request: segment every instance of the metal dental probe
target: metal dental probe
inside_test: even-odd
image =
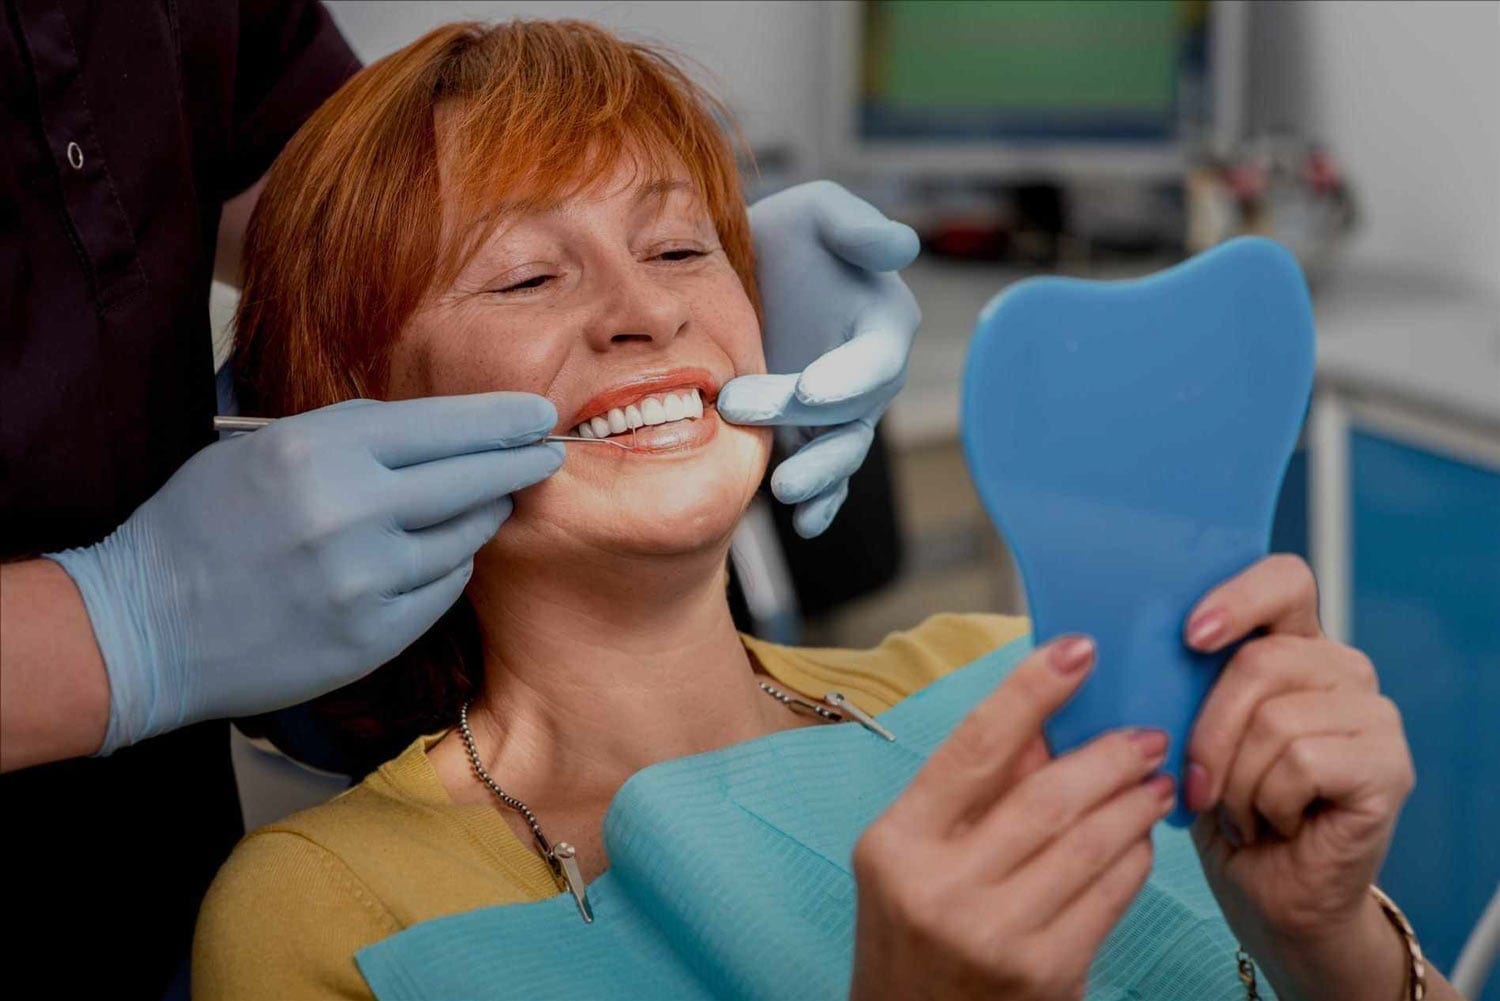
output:
[[[214,416],[213,427],[216,432],[250,432],[267,426],[278,418],[227,416]],[[629,451],[635,450],[633,445],[605,438],[585,438],[580,436],[560,435],[549,435],[540,440],[548,442],[574,442],[606,445]]]

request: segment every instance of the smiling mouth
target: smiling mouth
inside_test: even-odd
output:
[[[585,438],[606,438],[622,435],[633,435],[641,429],[703,419],[705,411],[701,390],[694,387],[664,392],[653,392],[623,406],[611,408],[579,423],[573,432]]]

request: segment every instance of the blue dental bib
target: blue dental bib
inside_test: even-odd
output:
[[[1172,741],[1165,770],[1180,778],[1193,719],[1228,654],[1202,657],[1182,642],[1185,618],[1206,591],[1266,555],[1276,497],[1308,403],[1314,367],[1313,325],[1307,287],[1293,256],[1270,240],[1241,237],[1145,280],[1101,282],[1051,277],[1022,281],[996,298],[980,317],[966,365],[962,409],[963,443],[971,475],[989,515],[1010,544],[1022,574],[1037,643],[1071,631],[1090,634],[1098,641],[1098,664],[1079,692],[1047,725],[1052,750],[1064,753],[1108,729],[1132,724],[1164,729]],[[1180,806],[1171,822],[1185,825],[1192,816]]]
[[[588,887],[595,921],[585,925],[567,893],[534,903],[489,907],[418,924],[357,953],[358,966],[379,1001],[427,999],[847,999],[853,960],[855,885],[850,869],[851,850],[861,832],[904,788],[930,753],[1028,651],[1030,642],[1016,641],[935,682],[878,717],[897,737],[891,744],[854,723],[798,729],[642,769],[621,788],[607,814],[604,836],[612,867]],[[1239,1001],[1244,997],[1232,955],[1235,947],[1185,832],[1158,826],[1152,878],[1095,958],[1087,996],[1092,1001]]]

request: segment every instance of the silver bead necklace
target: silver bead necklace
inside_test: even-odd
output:
[[[590,924],[593,918],[584,880],[578,866],[576,848],[567,841],[552,843],[546,836],[534,813],[525,802],[505,791],[486,770],[482,762],[468,717],[471,700],[462,704],[459,715],[459,726],[469,761],[476,777],[502,804],[520,814],[531,829],[544,859],[556,878],[562,880],[574,897],[583,920]],[[820,703],[779,689],[764,682],[757,682],[760,689],[795,712],[816,717],[825,722],[841,722],[850,718],[890,742],[896,738],[886,728],[838,692],[829,691]]]

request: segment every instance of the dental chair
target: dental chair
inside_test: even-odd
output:
[[[848,497],[833,523],[819,538],[802,539],[792,526],[793,509],[770,499],[769,478],[749,509],[731,544],[731,606],[738,629],[762,639],[783,644],[797,644],[804,618],[821,615],[892,583],[901,568],[903,548],[889,454],[881,429],[877,426],[868,457],[850,479]],[[768,472],[795,450],[797,442],[778,439]]]
[[[1451,981],[1462,996],[1476,1001],[1489,996],[1483,993],[1500,950],[1500,885],[1478,921],[1466,944],[1461,951],[1451,973]]]

